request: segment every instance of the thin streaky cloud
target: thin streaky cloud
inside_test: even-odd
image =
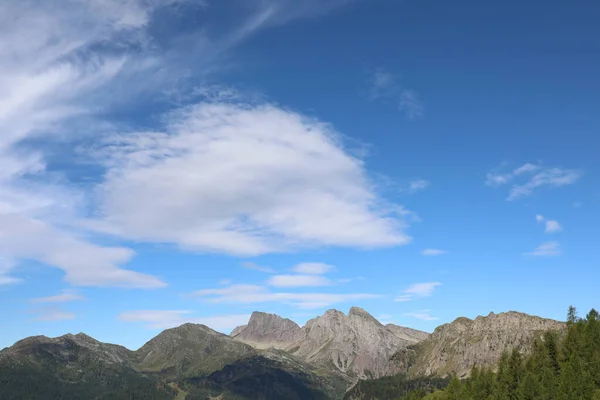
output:
[[[440,282],[426,282],[424,283],[416,283],[411,285],[407,288],[402,291],[402,294],[394,299],[395,302],[405,302],[413,300],[414,298],[427,297],[431,296],[434,292],[435,288],[442,285]]]
[[[542,244],[536,248],[532,252],[524,253],[525,256],[541,257],[556,256],[561,254],[560,244],[556,241],[547,242]]]
[[[312,262],[310,263],[301,263],[296,265],[291,269],[295,272],[301,274],[313,274],[320,275],[325,274],[329,272],[335,271],[335,267],[331,265],[323,263],[316,263]]]
[[[447,252],[449,251],[439,249],[435,249],[432,248],[428,249],[423,250],[422,254],[426,256],[437,256],[445,254],[449,253]]]
[[[328,286],[334,284],[328,279],[323,276],[314,274],[312,275],[275,275],[270,278],[267,282],[268,286],[279,287],[305,287]]]
[[[192,311],[186,310],[135,310],[120,313],[117,318],[119,321],[142,323],[149,329],[164,329],[176,327],[188,323],[201,324],[218,331],[225,331],[233,329],[237,326],[246,324],[250,318],[250,314],[239,314],[221,315],[200,317],[194,316]]]
[[[224,304],[256,304],[276,302],[287,304],[300,309],[313,309],[324,308],[341,303],[353,302],[358,300],[379,298],[381,295],[365,293],[330,293],[316,292],[308,293],[286,292],[274,292],[263,286],[244,284],[236,284],[225,288],[207,289],[198,290],[192,294],[201,300],[211,303]]]
[[[57,295],[51,296],[46,297],[34,298],[29,301],[32,303],[63,303],[75,301],[79,301],[86,300],[86,298],[74,292],[65,291],[62,293]]]
[[[259,265],[253,262],[243,262],[242,265],[244,268],[249,269],[255,270],[260,272],[272,274],[277,272],[274,269],[267,267]]]
[[[583,171],[576,169],[570,169],[554,167],[547,167],[540,164],[535,164],[527,163],[508,172],[491,172],[486,175],[486,184],[489,186],[501,186],[509,183],[515,181],[509,189],[508,201],[514,201],[531,195],[536,191],[543,188],[556,188],[574,184],[583,176]]]
[[[429,310],[420,310],[422,311],[402,314],[405,316],[411,317],[426,321],[432,321],[437,320],[440,318],[434,317],[429,313]]]

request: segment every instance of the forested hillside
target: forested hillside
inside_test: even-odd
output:
[[[524,359],[517,350],[504,354],[497,365],[497,372],[493,373],[488,369],[474,368],[469,378],[462,381],[454,376],[445,390],[427,394],[422,391],[414,391],[403,399],[408,400],[588,400],[600,400],[600,317],[597,311],[593,309],[583,318],[578,318],[575,308],[569,307],[567,322],[568,328],[565,336],[561,339],[554,333],[546,333],[542,340],[536,343],[532,355]]]

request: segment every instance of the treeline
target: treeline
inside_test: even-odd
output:
[[[600,317],[597,311],[593,309],[583,318],[578,318],[575,308],[570,306],[568,313],[566,334],[560,338],[556,333],[546,332],[540,341],[536,342],[532,354],[525,358],[516,350],[503,354],[497,365],[496,373],[486,368],[473,368],[470,377],[461,381],[456,376],[452,377],[447,387],[443,390],[428,394],[422,390],[413,391],[402,400],[600,400]]]
[[[408,395],[421,397],[412,397],[410,398],[420,399],[428,393],[445,388],[448,384],[449,380],[446,378],[441,378],[433,376],[429,377],[408,378],[404,373],[399,375],[387,376],[371,380],[362,380],[356,383],[354,387],[348,391],[344,397],[345,400],[365,399],[378,400],[396,400],[401,399]]]
[[[55,365],[33,366],[25,364],[15,364],[7,365],[0,362],[0,400],[63,400],[86,399],[119,400],[170,400],[175,397],[176,391],[165,384],[139,376],[124,369],[117,371],[101,368],[83,368],[83,375],[77,376],[70,372],[65,374],[63,365]]]

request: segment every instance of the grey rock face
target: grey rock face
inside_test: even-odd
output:
[[[246,325],[242,325],[233,329],[233,330],[230,334],[231,337],[235,337],[236,336],[243,330],[248,326]]]
[[[293,321],[279,317],[278,315],[259,312],[253,312],[249,321],[245,327],[238,327],[232,332],[231,336],[239,341],[250,344],[258,348],[268,348],[285,349],[303,338],[303,330]]]
[[[474,320],[462,317],[457,319],[451,323],[439,326],[428,338],[415,346],[413,351],[409,350],[395,354],[390,363],[391,373],[408,371],[412,374],[434,374],[445,376],[452,372],[457,373],[459,377],[467,377],[473,366],[494,366],[499,359],[503,351],[509,351],[515,348],[525,355],[532,350],[533,342],[547,331],[562,331],[567,327],[564,323],[516,312],[507,312],[498,314],[491,313],[487,316],[479,316]]]
[[[398,337],[363,309],[352,307],[348,315],[336,310],[328,310],[323,316],[315,318],[307,322],[303,329],[304,337],[292,348],[287,348],[291,353],[311,363],[325,367],[334,368],[344,373],[358,378],[377,377],[385,375],[387,371],[387,363],[391,355],[400,349],[406,347],[409,342]]]
[[[412,343],[417,343],[424,340],[428,338],[430,334],[429,333],[413,329],[396,325],[391,323],[384,326],[393,333],[400,338]]]

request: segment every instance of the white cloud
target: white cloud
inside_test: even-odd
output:
[[[422,115],[424,108],[422,103],[418,98],[417,93],[413,90],[404,88],[398,81],[397,77],[387,71],[383,68],[376,68],[369,77],[368,81],[370,88],[369,98],[372,100],[391,100],[397,102],[399,110],[404,111],[409,119],[413,119]]]
[[[276,287],[303,287],[326,286],[333,284],[329,279],[319,275],[276,275],[272,277],[267,281],[268,285]]]
[[[410,239],[402,230],[405,225],[398,214],[399,207],[385,204],[374,191],[361,161],[348,155],[340,144],[337,133],[328,125],[270,105],[253,106],[246,104],[211,104],[205,103],[182,110],[172,115],[165,133],[143,133],[117,136],[105,149],[106,180],[100,187],[99,198],[101,219],[90,222],[89,226],[101,231],[130,239],[151,242],[172,242],[185,249],[243,255],[253,255],[316,246],[346,246],[367,248],[407,244]],[[151,199],[155,201],[141,202],[137,199]]]
[[[384,97],[387,97],[394,94],[396,92],[398,84],[396,79],[393,75],[381,68],[376,68],[372,74],[369,78],[370,82],[370,96],[373,100]]]
[[[195,292],[194,296],[199,297],[206,301],[214,303],[235,304],[252,304],[272,302],[287,303],[302,309],[311,309],[328,307],[335,304],[380,297],[379,295],[362,293],[302,293],[280,292],[273,292],[262,286],[242,284],[236,284],[226,288],[210,289],[205,289]]]
[[[250,318],[250,314],[240,314],[222,315],[202,317],[192,316],[193,312],[188,310],[138,310],[134,311],[129,311],[121,313],[117,318],[122,321],[145,323],[147,328],[154,329],[164,329],[176,327],[186,323],[192,323],[205,325],[214,330],[221,331],[228,331],[240,325],[246,324]]]
[[[545,232],[548,233],[554,233],[558,232],[562,230],[562,227],[557,220],[550,220],[544,219],[546,218],[541,215],[536,215],[536,220],[537,222],[541,222],[545,221]]]
[[[30,259],[62,269],[66,273],[65,279],[74,285],[89,286],[125,286],[143,288],[151,288],[162,287],[166,284],[156,277],[120,268],[119,265],[126,263],[134,254],[132,250],[120,247],[102,247],[92,244],[42,222],[16,214],[0,214],[0,254],[6,254],[15,259]]]
[[[77,118],[90,118],[94,111],[102,108],[102,88],[110,87],[126,68],[140,66],[126,52],[133,44],[142,45],[142,32],[151,14],[157,9],[175,2],[170,0],[116,2],[111,0],[67,1],[58,8],[53,2],[8,0],[0,3],[0,127],[0,233],[0,254],[9,261],[0,268],[0,283],[10,283],[19,280],[9,275],[24,258],[63,268],[70,283],[88,285],[108,285],[145,287],[163,285],[158,279],[122,269],[120,265],[130,259],[133,254],[129,249],[108,247],[92,244],[89,238],[68,226],[83,207],[81,202],[85,195],[64,182],[60,172],[48,172],[43,147],[32,145],[30,139],[59,140],[63,143],[84,133],[67,124]],[[115,47],[106,52],[95,51],[94,46],[100,43],[102,48]],[[94,131],[94,127],[87,126],[84,132]]]
[[[416,297],[428,297],[432,295],[436,287],[440,286],[442,284],[439,282],[428,282],[424,283],[418,283],[410,285],[409,287],[402,291],[402,294],[394,299],[394,301],[399,302],[405,302],[413,300]]]
[[[415,193],[419,191],[423,190],[430,186],[431,183],[429,181],[422,179],[418,179],[411,181],[409,184],[408,192],[411,193]]]
[[[548,220],[546,221],[545,232],[548,233],[553,233],[558,232],[562,230],[562,226],[560,225],[558,221],[554,220]]]
[[[539,246],[532,252],[524,253],[524,255],[531,256],[555,256],[560,255],[561,252],[559,243],[555,241],[551,241],[553,242],[548,242],[544,243]]]
[[[408,117],[412,119],[422,116],[424,109],[422,102],[420,101],[416,92],[412,90],[403,90],[400,95],[399,104],[399,109],[405,111]]]
[[[57,295],[46,297],[34,298],[29,301],[32,303],[63,303],[67,302],[84,300],[86,298],[72,291],[63,291],[62,293]]]
[[[220,285],[228,285],[232,283],[232,280],[230,279],[222,279],[217,283]]]
[[[527,163],[522,166],[518,168],[516,168],[513,172],[514,175],[520,175],[524,173],[529,173],[534,172],[540,170],[541,166],[529,163]]]
[[[173,12],[175,5],[197,13],[204,1],[174,0],[66,0],[61,3],[30,0],[3,0],[0,4],[0,134],[0,232],[16,230],[20,241],[14,249],[15,238],[0,234],[0,254],[8,261],[0,263],[0,284],[19,282],[14,270],[24,258],[62,268],[70,284],[156,287],[164,285],[160,279],[120,268],[134,255],[130,249],[94,244],[95,238],[81,231],[75,222],[89,211],[95,213],[94,204],[88,204],[89,188],[77,188],[78,182],[69,182],[60,170],[49,168],[44,143],[74,146],[83,139],[96,140],[116,125],[115,121],[100,119],[99,115],[109,115],[112,108],[127,109],[151,97],[166,97],[166,87],[176,92],[187,91],[186,68],[191,63],[198,75],[207,74],[210,63],[216,61],[224,52],[260,29],[293,19],[312,16],[331,10],[344,4],[343,0],[307,1],[299,5],[286,0],[256,2],[246,9],[250,13],[230,13],[243,16],[217,32],[206,32],[205,26],[186,37],[164,37],[158,42],[147,28],[155,19]],[[228,237],[215,237],[215,241],[232,239]],[[69,167],[65,169],[71,172],[78,169]]]
[[[507,200],[511,201],[531,195],[536,190],[545,187],[559,187],[573,184],[581,178],[583,172],[576,169],[567,169],[552,167],[545,167],[541,165],[531,164],[528,163],[507,173],[488,173],[486,179],[486,184],[493,186],[500,186],[508,183],[516,179],[521,179],[521,183],[516,183],[511,186]]]
[[[32,311],[33,313],[37,313],[39,315],[34,319],[38,321],[52,322],[68,320],[72,320],[76,318],[76,314],[74,313],[63,310],[57,307],[46,307],[38,309]]]
[[[312,274],[321,275],[335,270],[334,266],[323,263],[301,263],[296,265],[292,269],[293,271],[300,274]]]
[[[439,249],[427,249],[423,250],[422,254],[426,256],[436,256],[448,253],[447,251]]]
[[[429,310],[423,310],[415,312],[402,314],[405,316],[407,316],[427,321],[431,321],[438,320],[439,318],[431,316]]]
[[[273,269],[268,267],[261,266],[253,262],[245,262],[241,264],[244,268],[251,269],[261,272],[266,273],[273,273],[277,272]]]

